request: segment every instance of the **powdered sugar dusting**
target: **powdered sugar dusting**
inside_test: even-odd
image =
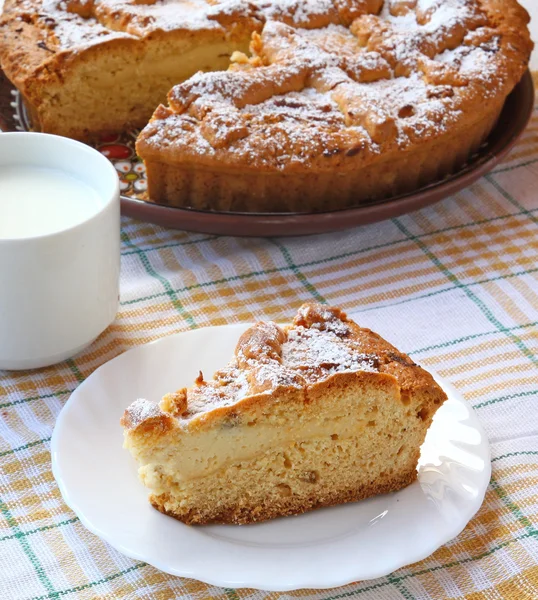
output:
[[[225,159],[226,163],[284,170],[298,165],[331,169],[347,163],[349,157],[358,156],[363,166],[388,149],[406,150],[410,146],[444,134],[464,116],[460,106],[469,102],[468,85],[482,83],[484,96],[494,95],[503,82],[498,75],[498,62],[490,59],[498,50],[491,47],[491,40],[473,37],[476,31],[480,36],[488,20],[475,0],[418,1],[416,8],[396,7],[398,0],[384,2],[380,15],[364,14],[353,21],[350,27],[342,25],[340,9],[345,3],[269,1],[256,3],[266,21],[259,46],[254,47],[262,61],[240,62],[227,72],[198,74],[172,91],[174,114],[150,124],[142,134],[143,142],[160,149],[173,148],[176,158],[179,150],[184,160],[198,162]]]
[[[145,39],[150,32],[215,31],[234,36],[238,27],[245,33],[263,30],[261,47],[257,48],[261,61],[224,72],[199,74],[172,92],[177,102],[176,115],[152,122],[141,136],[154,147],[180,149],[186,160],[210,159],[226,153],[230,161],[281,169],[319,159],[319,167],[331,168],[356,155],[365,164],[389,148],[405,149],[412,143],[440,135],[461,117],[461,98],[469,99],[463,87],[480,82],[485,96],[491,96],[504,82],[495,55],[501,54],[491,39],[480,40],[472,34],[489,28],[480,0],[418,0],[416,5],[408,0],[385,0],[379,13],[365,14],[365,10],[377,10],[377,2],[360,4],[352,0],[185,0],[20,0],[15,10],[33,19],[44,32],[41,47],[49,51],[52,59],[56,51],[76,51],[117,38]],[[448,96],[438,90],[440,85],[452,85],[454,93]],[[408,102],[402,103],[402,90]]]
[[[337,373],[365,371],[376,372],[374,357],[361,352],[359,347],[329,330],[319,330],[319,323],[317,328],[309,328],[299,327],[289,331],[287,342],[283,345],[282,354],[282,363],[291,369],[299,371],[307,382],[314,382]]]
[[[158,405],[145,399],[138,399],[130,405],[123,418],[123,425],[129,428],[134,428],[144,421],[148,419],[159,417],[164,414],[161,410]]]
[[[296,26],[303,27],[310,25],[314,19],[327,19],[329,14],[334,13],[334,0],[260,0],[258,3],[261,11],[266,19],[286,20]]]
[[[112,30],[100,23],[96,18],[84,18],[75,12],[68,11],[69,2],[65,0],[39,0],[39,5],[37,9],[35,0],[23,0],[17,4],[17,19],[24,22],[32,21],[42,32],[43,40],[40,46],[50,52],[51,59],[57,51],[79,51],[90,46],[100,44],[114,39],[127,38],[135,38],[127,32]],[[84,5],[84,1],[79,4]]]
[[[282,328],[273,323],[259,323],[247,331],[240,339],[234,357],[227,367],[217,372],[212,380],[199,382],[187,391],[187,412],[182,415],[187,421],[197,415],[222,407],[231,406],[248,396],[272,394],[275,390],[285,388],[299,392],[332,376],[343,373],[377,372],[377,357],[364,351],[364,348],[353,333],[343,313],[320,305],[306,304],[300,310],[292,326]]]

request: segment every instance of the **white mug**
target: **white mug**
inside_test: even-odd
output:
[[[47,366],[74,356],[94,341],[114,320],[118,309],[120,256],[120,213],[118,176],[113,166],[103,155],[86,145],[70,139],[38,133],[0,133],[0,191],[2,173],[9,173],[20,167],[37,167],[61,172],[93,188],[97,202],[82,221],[49,233],[24,237],[13,237],[0,233],[0,369],[27,369]],[[7,217],[16,212],[9,207]]]

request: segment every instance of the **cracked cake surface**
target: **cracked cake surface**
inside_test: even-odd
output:
[[[207,381],[201,372],[192,387],[165,395],[159,404],[139,398],[126,410],[122,420],[126,446],[138,461],[140,478],[151,491],[150,501],[156,508],[187,523],[229,522],[244,523],[303,512],[312,508],[356,500],[375,494],[396,490],[414,481],[420,448],[431,420],[446,396],[428,373],[369,329],[360,328],[338,309],[312,303],[303,305],[291,325],[281,326],[271,322],[254,324],[240,337],[232,361]]]
[[[137,141],[137,151],[147,165],[150,200],[177,206],[228,211],[307,212],[339,208],[415,189],[458,168],[480,146],[496,122],[505,99],[526,70],[532,46],[526,11],[514,0],[152,0],[7,0],[0,44],[0,60],[4,70],[25,96],[37,128],[78,138],[131,125],[143,126],[157,109]]]

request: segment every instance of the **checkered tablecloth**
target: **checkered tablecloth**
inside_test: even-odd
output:
[[[395,600],[456,598],[537,600],[538,596],[538,178],[538,111],[530,127],[507,161],[470,188],[434,206],[400,218],[342,233],[305,238],[245,239],[176,232],[125,219],[122,230],[121,308],[116,321],[85,354],[49,369],[20,373],[0,372],[0,600],[63,598],[234,599],[268,600],[277,598]],[[281,594],[219,588],[167,575],[146,564],[127,559],[85,529],[63,502],[51,472],[50,441],[56,417],[72,391],[99,366],[122,352],[165,335],[191,328],[262,319],[287,320],[301,302],[312,299],[337,305],[356,315],[360,324],[375,329],[426,367],[431,367],[454,384],[477,411],[491,442],[493,474],[483,507],[459,537],[422,562],[400,570],[387,577],[328,591],[307,591]]]

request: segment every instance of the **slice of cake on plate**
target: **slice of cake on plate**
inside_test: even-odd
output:
[[[255,324],[241,336],[231,362],[206,382],[201,372],[193,387],[164,396],[159,405],[141,398],[132,404],[122,416],[126,447],[138,461],[141,480],[151,490],[150,501],[155,508],[188,524],[223,523],[250,523],[352,501],[400,489],[415,481],[420,449],[434,414],[447,397],[429,374],[375,333],[352,322],[341,310],[317,304],[303,304],[291,325],[281,326],[271,322]]]

